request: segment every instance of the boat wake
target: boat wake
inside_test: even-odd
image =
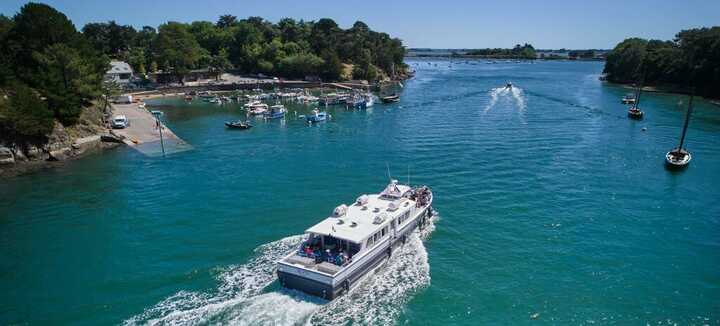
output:
[[[277,279],[275,272],[277,261],[303,241],[303,235],[292,236],[260,246],[255,250],[256,256],[244,265],[229,267],[218,274],[219,285],[217,291],[195,292],[182,291],[163,300],[154,306],[147,309],[141,314],[124,321],[125,325],[147,324],[152,325],[219,324],[251,325],[342,324],[351,323],[392,325],[402,311],[403,306],[415,292],[429,285],[430,276],[426,250],[422,242],[434,229],[435,216],[425,229],[414,232],[405,245],[397,249],[388,263],[361,283],[348,294],[330,302],[295,291],[282,288],[270,290],[266,289]]]
[[[526,106],[524,94],[522,89],[518,87],[514,86],[510,88],[504,87],[493,88],[489,91],[490,97],[490,101],[484,110],[484,114],[488,112],[497,104],[497,102],[501,97],[513,100],[521,113],[524,113]]]

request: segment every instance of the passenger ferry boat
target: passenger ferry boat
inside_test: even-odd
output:
[[[348,292],[385,261],[392,258],[394,248],[403,244],[410,233],[426,224],[432,215],[433,192],[426,186],[413,188],[407,185],[401,185],[394,179],[380,194],[361,195],[350,207],[344,204],[336,207],[332,215],[306,231],[307,237],[299,247],[278,262],[277,273],[282,286],[331,300]]]

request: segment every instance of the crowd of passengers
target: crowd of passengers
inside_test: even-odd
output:
[[[426,185],[415,190],[411,197],[411,199],[415,200],[417,204],[417,207],[421,207],[427,204],[430,198],[431,194],[430,190]]]
[[[351,261],[350,256],[341,248],[334,244],[326,245],[324,251],[321,247],[319,243],[309,243],[307,242],[302,244],[298,251],[298,255],[304,257],[313,258],[316,263],[327,262],[340,266],[342,266]]]

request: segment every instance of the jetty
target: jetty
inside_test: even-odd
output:
[[[178,152],[191,149],[191,146],[177,136],[149,111],[143,108],[139,107],[138,103],[131,103],[127,104],[112,104],[113,116],[124,115],[128,118],[129,124],[126,128],[120,129],[114,129],[113,133],[121,137],[124,143],[146,155],[154,156]]]

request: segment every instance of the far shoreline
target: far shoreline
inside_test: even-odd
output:
[[[690,92],[685,88],[680,86],[674,85],[651,85],[647,86],[644,86],[640,89],[644,92],[669,94],[680,95],[690,95]],[[601,81],[609,85],[621,87],[625,89],[632,90],[636,90],[632,83],[627,83],[613,82],[605,80]],[[720,98],[714,98],[702,96],[696,94],[695,96],[706,100],[712,104],[720,107]]]

